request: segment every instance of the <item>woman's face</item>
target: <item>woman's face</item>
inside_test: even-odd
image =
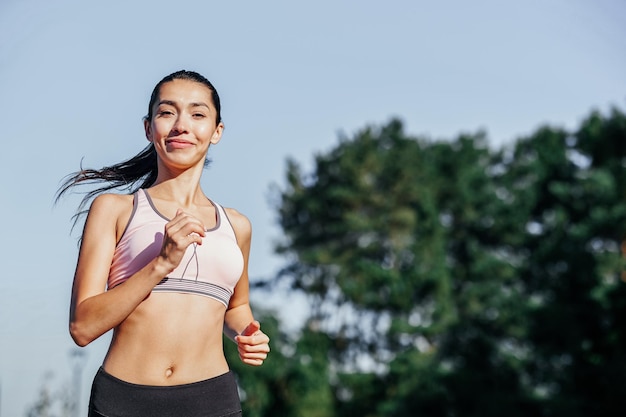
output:
[[[144,125],[147,139],[153,143],[161,161],[175,168],[182,169],[204,163],[209,145],[219,143],[223,129],[223,123],[216,124],[216,110],[213,104],[210,89],[203,84],[188,80],[181,80],[177,79],[163,84],[160,89],[158,98],[153,107],[152,120],[145,120]]]

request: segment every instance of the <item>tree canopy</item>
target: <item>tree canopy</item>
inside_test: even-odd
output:
[[[547,125],[501,149],[490,147],[485,133],[463,134],[452,140],[438,141],[409,136],[396,118],[381,126],[368,126],[351,137],[341,137],[336,148],[315,157],[313,172],[305,173],[295,160],[287,160],[286,185],[274,195],[278,219],[285,236],[276,249],[287,261],[283,271],[267,283],[271,289],[286,281],[292,290],[307,295],[311,313],[299,335],[282,335],[278,321],[273,322],[274,357],[261,372],[239,369],[243,388],[267,390],[243,402],[252,415],[319,416],[484,416],[618,416],[626,412],[626,276],[624,269],[626,226],[626,115],[614,108],[607,116],[593,111],[574,132]]]

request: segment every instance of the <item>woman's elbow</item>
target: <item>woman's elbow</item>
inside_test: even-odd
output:
[[[87,335],[85,331],[83,326],[78,323],[74,321],[71,321],[69,327],[69,332],[71,337],[75,343],[77,345],[81,347],[85,347],[95,339]]]

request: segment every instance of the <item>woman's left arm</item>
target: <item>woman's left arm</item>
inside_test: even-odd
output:
[[[262,364],[270,350],[269,345],[269,337],[261,331],[259,322],[254,319],[249,302],[249,289],[248,264],[251,241],[251,224],[247,217],[233,209],[226,209],[227,213],[235,232],[238,244],[243,254],[244,262],[242,274],[235,288],[225,315],[224,326],[224,331],[227,336],[237,343],[240,358],[244,363],[257,366]]]

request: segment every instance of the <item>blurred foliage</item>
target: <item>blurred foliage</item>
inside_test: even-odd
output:
[[[626,414],[626,291],[624,267],[626,224],[626,116],[615,108],[607,116],[594,111],[574,132],[546,126],[502,149],[492,150],[484,133],[464,134],[451,141],[435,141],[407,136],[399,119],[358,132],[351,138],[342,137],[334,150],[316,156],[313,172],[306,174],[295,160],[287,161],[287,185],[273,196],[285,239],[276,248],[288,263],[278,276],[264,284],[272,289],[287,281],[293,290],[306,294],[312,311],[300,334],[285,335],[271,313],[263,319],[264,329],[272,338],[272,353],[262,368],[250,368],[230,360],[240,379],[245,416],[503,416],[621,416]]]
[[[50,372],[46,372],[43,376],[41,385],[37,397],[27,409],[25,415],[27,417],[71,417],[75,415],[74,410],[75,402],[76,398],[72,394],[71,387],[66,383],[60,385],[54,381],[54,374]],[[56,389],[52,389],[53,385]]]

